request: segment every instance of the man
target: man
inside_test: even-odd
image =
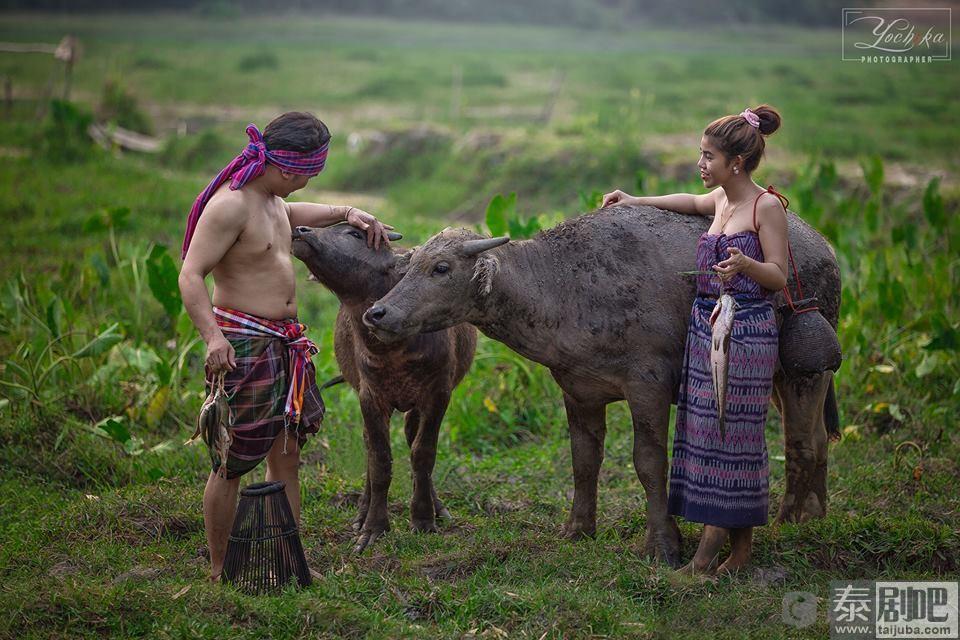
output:
[[[261,134],[253,124],[246,128],[251,143],[197,196],[186,227],[179,284],[185,307],[205,342],[207,389],[222,373],[234,420],[227,461],[211,448],[213,469],[206,483],[203,500],[204,518],[211,563],[211,580],[219,580],[235,511],[240,477],[267,458],[267,481],[284,481],[287,496],[298,523],[300,511],[298,472],[299,453],[308,433],[316,433],[324,412],[310,358],[318,349],[303,334],[305,327],[296,320],[295,277],[290,253],[292,228],[300,225],[321,227],[344,221],[366,232],[368,246],[387,245],[386,226],[372,215],[354,207],[285,202],[283,198],[301,188],[324,168],[330,136],[327,127],[310,113],[289,112],[277,117]],[[203,278],[212,271],[214,282],[212,305]]]

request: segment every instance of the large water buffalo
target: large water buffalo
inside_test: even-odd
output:
[[[307,265],[314,277],[337,296],[341,304],[335,325],[334,352],[343,377],[357,393],[364,422],[364,437],[367,453],[366,482],[354,528],[360,534],[355,551],[360,552],[389,529],[387,495],[392,475],[392,459],[389,435],[389,419],[394,410],[405,413],[404,434],[411,449],[413,493],[410,505],[412,528],[416,531],[436,531],[435,518],[451,516],[437,496],[432,480],[439,429],[453,390],[470,368],[478,339],[476,329],[466,323],[428,334],[410,336],[388,345],[373,337],[361,320],[362,313],[401,279],[409,254],[383,248],[375,250],[367,246],[365,235],[350,225],[340,224],[324,228],[297,227],[293,232],[292,252]],[[399,239],[399,234],[389,234],[390,240]]]
[[[595,533],[598,474],[603,457],[606,404],[626,398],[634,426],[633,464],[647,496],[646,550],[675,566],[679,561],[679,530],[666,508],[668,410],[678,394],[687,325],[696,288],[695,280],[678,272],[695,269],[695,246],[710,220],[647,207],[619,206],[571,219],[528,240],[509,242],[507,238],[485,238],[465,229],[445,229],[416,250],[403,279],[362,316],[382,341],[389,342],[467,322],[526,357],[547,366],[563,392],[571,444],[575,488],[572,509],[563,531],[572,538]],[[798,520],[822,515],[826,507],[827,430],[823,414],[836,421],[831,371],[790,380],[779,365],[775,374],[773,399],[784,420],[787,462],[787,484],[777,520]],[[820,311],[836,329],[840,299],[839,271],[834,251],[821,235],[792,213],[788,215],[789,236],[805,290],[819,297]]]

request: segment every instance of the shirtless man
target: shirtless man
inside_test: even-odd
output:
[[[233,441],[225,461],[211,448],[212,469],[203,496],[204,519],[211,564],[211,579],[219,580],[234,517],[240,477],[267,459],[267,481],[283,481],[295,517],[299,523],[300,504],[298,473],[300,449],[309,433],[316,433],[324,412],[310,358],[317,349],[303,334],[305,327],[297,321],[294,269],[290,255],[292,227],[299,226],[322,227],[344,221],[367,232],[368,246],[388,245],[386,230],[391,228],[357,207],[285,202],[283,198],[301,188],[324,167],[330,135],[327,126],[310,114],[293,112],[281,115],[267,126],[262,136],[253,124],[246,128],[251,144],[198,195],[188,221],[179,284],[185,306],[206,344],[206,375],[208,390],[221,372],[234,416]],[[212,271],[214,280],[212,305],[203,279]],[[292,430],[297,438],[287,438]]]

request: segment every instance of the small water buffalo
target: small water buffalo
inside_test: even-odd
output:
[[[436,531],[435,517],[450,518],[449,513],[437,496],[432,480],[439,429],[453,390],[469,369],[476,349],[477,333],[473,326],[461,324],[428,334],[414,335],[388,345],[375,338],[361,320],[362,313],[377,299],[385,295],[401,278],[410,255],[383,248],[375,250],[367,246],[365,235],[351,225],[339,224],[324,228],[297,227],[293,232],[292,253],[307,265],[314,277],[338,297],[340,305],[335,327],[334,350],[343,377],[358,394],[364,423],[364,438],[367,454],[366,482],[354,528],[360,534],[355,551],[360,552],[388,530],[387,496],[392,474],[392,459],[389,435],[389,420],[394,410],[405,412],[405,435],[411,450],[413,493],[410,506],[412,528],[417,531]],[[399,234],[389,234],[391,240],[399,239]]]
[[[546,365],[562,389],[571,440],[575,492],[565,534],[572,538],[595,533],[598,477],[604,449],[606,404],[626,398],[634,426],[633,464],[648,497],[646,551],[676,565],[679,561],[679,530],[667,511],[667,437],[670,406],[678,396],[687,326],[696,289],[695,279],[679,274],[695,268],[695,246],[710,220],[646,207],[619,206],[571,219],[528,240],[509,242],[507,238],[483,238],[468,230],[445,229],[415,251],[403,280],[364,314],[363,319],[383,341],[400,340],[467,321],[527,358]],[[784,419],[788,483],[778,519],[795,520],[822,515],[826,507],[826,470],[827,436],[824,414],[836,417],[831,372],[790,380],[779,366],[774,381],[774,401]],[[789,237],[805,289],[819,297],[819,308],[835,330],[840,302],[839,270],[834,252],[825,239],[795,215],[788,214]]]

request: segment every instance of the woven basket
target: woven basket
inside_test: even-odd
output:
[[[294,580],[300,586],[308,586],[311,582],[309,571],[295,520],[284,490],[285,486],[283,482],[265,482],[251,485],[241,490],[241,495],[232,532],[229,538],[222,577],[225,582],[234,584],[239,590],[252,594],[260,594],[278,591]]]
[[[837,371],[842,361],[841,348],[837,335],[833,328],[817,308],[817,298],[807,298],[779,307],[783,318],[779,333],[779,352],[781,364],[788,377],[798,377],[823,372],[828,370]]]

